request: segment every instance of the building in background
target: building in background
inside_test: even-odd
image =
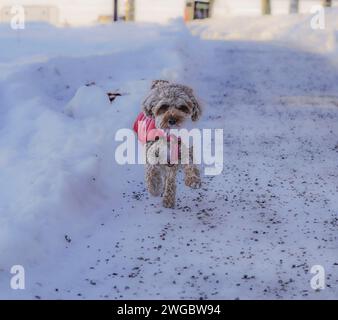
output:
[[[209,17],[221,18],[225,18],[231,15],[262,15],[262,0],[118,0],[118,14],[119,20],[134,21],[157,23],[164,23],[171,19],[178,18],[183,18],[187,21],[195,19],[201,19]],[[115,0],[19,0],[1,0],[0,5],[0,22],[8,23],[12,17],[10,8],[19,3],[25,8],[26,14],[26,21],[41,21],[60,26],[74,26],[89,25],[98,23],[105,24],[109,24],[113,21],[114,4]],[[269,0],[269,12],[272,14],[288,14],[290,11],[290,4],[292,0]],[[298,0],[297,12],[302,13],[309,13],[312,7],[316,5],[322,4],[324,0]],[[338,6],[338,0],[332,0],[332,6]]]
[[[135,19],[135,0],[125,0],[125,20],[128,21],[134,21]]]
[[[185,13],[184,18],[187,22],[188,21],[196,19],[201,19],[208,18],[211,16],[213,0],[209,1],[210,0],[200,0],[196,1],[192,0],[187,0],[185,4]]]
[[[166,22],[171,19],[182,17],[183,18],[185,6],[185,0],[134,0],[134,13],[135,21],[148,22],[157,22],[161,23]]]
[[[20,5],[24,7],[25,11],[26,21],[40,21],[47,22],[54,25],[61,26],[82,26],[98,23],[100,16],[103,23],[107,20],[106,16],[112,16],[113,10],[113,0],[44,0],[0,0],[0,22],[7,23],[11,20],[12,16],[10,10],[12,6]],[[124,0],[119,0],[121,12],[123,10],[123,4]]]
[[[114,10],[114,0],[83,0],[79,1],[57,0],[48,0],[40,1],[36,0],[21,0],[20,3],[25,9],[26,21],[41,21],[60,26],[74,26],[89,25],[97,23],[105,24],[111,23]],[[210,13],[209,4],[210,0],[201,0],[197,1],[191,0],[118,0],[118,14],[119,20],[164,23],[172,19],[185,17],[189,20],[208,17]],[[18,4],[18,0],[1,0],[0,7],[0,22],[7,23],[12,19],[11,7]],[[186,16],[187,11],[186,9],[187,3],[192,7],[191,16]],[[41,1],[44,5],[40,5]]]
[[[250,15],[261,15],[263,10],[262,9],[264,1],[260,0],[214,0],[212,11],[212,17],[220,18],[224,18],[230,15],[234,15],[236,16],[241,15],[245,16]],[[270,9],[270,13],[274,15],[285,14],[290,14],[290,2],[293,0],[270,0],[269,3]],[[299,13],[310,13],[313,6],[319,5],[323,4],[323,0],[299,0],[298,7]],[[338,6],[338,0],[332,0],[332,6]]]
[[[134,16],[135,21],[154,22],[166,22],[171,19],[179,18],[183,18],[187,21],[195,19],[199,19],[208,18],[211,13],[211,7],[213,0],[133,0]]]
[[[59,8],[56,6],[46,5],[34,5],[30,6],[24,6],[25,12],[25,22],[44,22],[49,23],[54,25],[58,25],[60,21],[59,12]],[[5,23],[10,23],[13,16],[13,12],[11,12],[12,6],[4,6],[0,8],[0,22]]]

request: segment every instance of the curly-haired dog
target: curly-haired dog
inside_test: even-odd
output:
[[[182,166],[185,174],[185,184],[192,188],[199,188],[201,183],[199,170],[193,162],[193,151],[192,147],[189,149],[182,143],[180,138],[170,134],[170,130],[183,128],[184,123],[188,120],[197,121],[201,114],[201,107],[194,95],[192,89],[186,86],[178,84],[174,84],[163,80],[155,80],[152,84],[150,92],[143,103],[143,111],[135,122],[134,129],[139,135],[139,139],[146,144],[146,182],[148,190],[153,196],[160,196],[163,192],[163,206],[169,208],[175,207],[176,189],[176,175],[180,166]],[[142,121],[144,133],[142,138],[140,135],[142,131],[138,125]]]

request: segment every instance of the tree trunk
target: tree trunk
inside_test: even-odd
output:
[[[113,7],[114,5],[113,20],[116,21],[118,20],[118,0],[114,0]]]
[[[263,15],[267,15],[271,14],[271,7],[270,0],[261,0],[262,12]]]
[[[322,0],[322,5],[325,7],[331,7],[332,5],[332,0]]]
[[[209,18],[212,17],[213,13],[213,9],[214,3],[215,0],[210,0],[209,3]]]
[[[135,1],[133,0],[126,0],[125,9],[125,20],[128,21],[134,21],[135,15]]]
[[[290,14],[297,14],[299,11],[299,0],[290,0],[290,6],[289,10]]]

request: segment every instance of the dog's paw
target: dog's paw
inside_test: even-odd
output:
[[[168,199],[164,197],[163,200],[163,207],[168,208],[174,208],[175,206],[175,201],[173,201],[170,199]]]
[[[157,197],[161,196],[162,193],[161,190],[157,189],[148,188],[148,190],[150,194],[151,195],[155,197]]]
[[[193,189],[198,189],[200,188],[202,183],[201,184],[201,180],[200,177],[196,176],[190,176],[185,178],[185,182],[186,186],[187,186]]]

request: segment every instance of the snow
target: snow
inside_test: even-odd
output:
[[[26,299],[181,298],[247,299],[296,298],[337,298],[338,269],[337,244],[337,175],[338,111],[336,53],[337,11],[327,15],[328,29],[315,31],[309,28],[309,16],[249,18],[244,25],[241,16],[223,21],[217,19],[191,23],[188,27],[179,19],[165,25],[121,23],[110,26],[70,29],[58,29],[43,24],[29,25],[18,34],[6,26],[0,26],[1,45],[0,58],[0,226],[0,297]],[[224,132],[224,169],[221,175],[203,177],[202,190],[189,190],[179,180],[177,209],[164,209],[159,199],[150,197],[145,190],[143,165],[117,165],[114,156],[118,143],[113,139],[119,128],[130,128],[140,109],[140,104],[153,79],[166,79],[191,85],[204,103],[204,114],[198,126],[202,128],[222,128]],[[9,271],[13,264],[25,266],[26,290],[12,290],[9,286],[11,275]],[[316,291],[310,287],[311,266],[321,264],[326,270],[326,290]],[[121,93],[111,104],[104,96],[108,91]]]
[[[327,53],[336,50],[338,21],[335,18],[338,9],[326,10],[325,19],[325,29],[312,29],[311,25],[314,15],[293,15],[287,16],[283,15],[277,16],[264,16],[259,18],[247,16],[243,17],[233,17],[229,19],[221,18],[215,18],[212,23],[196,22],[192,22],[192,30],[193,34],[197,34],[205,39],[226,40],[276,41],[290,47],[290,46],[298,48],[300,47],[304,50],[308,50],[312,52]]]
[[[109,108],[109,101],[107,98],[107,94],[104,90],[100,88],[95,85],[87,85],[79,88],[73,98],[69,102],[66,106],[64,111],[68,115],[72,117],[79,118],[94,117],[101,114],[104,111]]]

